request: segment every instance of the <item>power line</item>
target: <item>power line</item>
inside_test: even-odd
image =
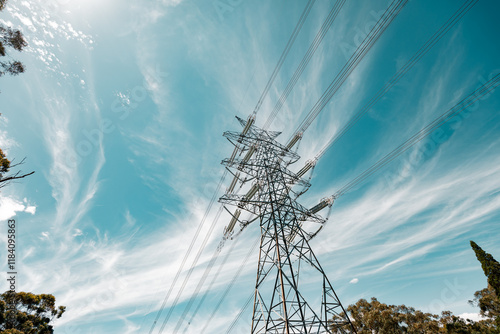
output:
[[[183,332],[184,333],[186,333],[190,325],[193,321],[201,308],[205,300],[208,295],[209,291],[211,291],[213,286],[217,280],[217,279],[228,259],[234,248],[237,243],[238,242],[233,242],[226,255],[219,266],[217,271],[213,277],[206,291],[202,297],[197,307],[191,316],[189,321]],[[193,299],[193,301],[196,297],[196,295]]]
[[[254,293],[252,292],[242,308],[241,309],[231,324],[226,332],[226,334],[229,334],[235,326],[237,322],[238,322],[242,315],[248,307],[252,301],[254,297]]]
[[[466,109],[487,94],[494,90],[500,83],[500,74],[498,74],[492,78],[454,106],[441,115],[396,148],[355,178],[350,181],[337,191],[333,196],[333,197],[337,198],[341,196],[383,167],[392,161],[407,150],[430,134],[434,130],[442,125]]]
[[[267,94],[288,54],[296,39],[311,9],[314,4],[315,0],[309,0],[296,25],[278,61],[261,95],[253,112],[255,116],[260,109],[260,108]]]
[[[294,138],[304,132],[327,104],[364,57],[403,8],[407,4],[408,0],[394,0],[386,10],[376,24],[358,47],[354,53],[345,64],[319,99],[314,105],[305,118],[299,125],[289,139],[288,143],[291,143]]]
[[[356,113],[354,117],[345,125],[341,129],[336,135],[332,137],[316,156],[318,161],[325,153],[331,147],[350,129],[393,87],[409,70],[413,68],[430,49],[437,44],[446,33],[463,18],[463,16],[480,0],[468,0],[443,24],[439,30],[434,33],[431,37],[408,61],[405,65],[400,68],[398,72],[394,74],[376,94],[364,105],[360,111]]]
[[[201,246],[182,284],[172,305],[169,309],[169,311],[163,322],[159,332],[157,333],[161,334],[163,331],[178,302],[183,291],[189,280],[191,275],[193,272],[196,265],[199,260],[214,229],[222,212],[223,206],[220,207],[211,225],[209,230],[206,234]]]
[[[196,299],[202,287],[216,262],[222,249],[221,244],[217,248],[214,253],[206,269],[196,287],[194,292],[185,308],[183,313],[179,319],[177,324],[174,330],[173,334],[177,333]],[[237,243],[233,242],[222,262],[219,267],[204,295],[198,306],[193,313],[190,320],[187,325],[185,331],[189,326],[197,314],[206,297],[206,296],[211,289],[213,285],[221,271],[229,256],[232,252],[234,248]]]
[[[164,309],[168,299],[182,271],[187,260],[201,231],[207,217],[211,209],[219,191],[224,181],[227,174],[227,170],[225,170],[223,175],[215,191],[200,223],[197,229],[188,249],[174,278],[160,308],[157,313],[156,317],[150,329],[149,334],[151,334],[153,331]]]
[[[242,264],[228,286],[227,287],[220,299],[212,313],[208,319],[206,323],[201,332],[201,334],[203,334],[219,309],[226,297],[229,292],[239,277],[242,271],[249,259],[251,255],[256,248],[259,244],[260,242],[259,238],[257,241],[252,247],[245,257]]]
[[[369,109],[381,96],[381,92],[385,92],[390,89],[393,85],[427,53],[429,49],[433,47],[470,9],[479,1],[477,0],[466,1],[455,13],[420,49],[397,74],[396,73],[390,81],[382,88],[376,96],[378,99],[373,98],[372,101],[375,100],[365,109]],[[229,327],[226,333],[230,333],[248,306],[251,301],[252,294],[238,314]],[[345,187],[332,196],[338,197],[350,189],[358,183],[354,183],[351,187]],[[486,87],[482,95],[477,96],[476,100],[488,93],[493,88],[489,87]],[[317,159],[321,158],[326,149],[324,149],[317,155]],[[366,173],[367,177],[360,179],[360,182],[373,173],[376,171]],[[461,108],[461,110],[466,109],[468,105],[470,105],[475,102],[473,101]],[[331,144],[332,140],[325,146],[327,147]],[[359,177],[355,179],[358,180]]]
[[[268,129],[274,120],[277,114],[281,108],[303,72],[317,49],[346,1],[347,0],[340,0],[335,3],[321,27],[303,58],[288,83],[280,98],[277,102],[262,129]]]

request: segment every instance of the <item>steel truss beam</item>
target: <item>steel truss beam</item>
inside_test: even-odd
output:
[[[226,194],[219,199],[223,204],[236,206],[238,210],[245,210],[259,217],[261,233],[260,249],[255,290],[251,334],[340,333],[351,333],[355,332],[330,282],[309,245],[311,235],[308,231],[312,225],[321,225],[326,221],[298,203],[292,196],[294,186],[309,187],[310,183],[288,169],[288,166],[299,160],[299,156],[275,140],[280,133],[262,130],[253,124],[249,126],[245,120],[238,118],[242,126],[247,130],[244,134],[235,132],[225,132],[224,136],[236,147],[239,154],[222,162],[226,167],[247,175],[247,180],[253,180],[253,184],[246,195]],[[299,280],[305,270],[309,273],[302,284],[315,282],[320,298],[316,302],[306,301],[305,297],[299,290]]]

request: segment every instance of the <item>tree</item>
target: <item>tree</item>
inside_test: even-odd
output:
[[[449,311],[443,311],[441,316],[423,312],[414,308],[403,305],[389,305],[379,302],[376,298],[372,298],[370,302],[364,299],[360,299],[356,304],[349,305],[346,310],[358,334],[394,334],[405,333],[418,334],[423,333],[474,334],[496,334],[500,333],[497,326],[493,320],[487,319],[476,322],[468,319],[463,319],[454,315]],[[333,321],[340,320],[340,319],[332,319]]]
[[[370,303],[366,299],[361,299],[355,304],[349,305],[346,310],[358,334],[363,334],[382,333],[386,334],[407,333],[439,333],[441,327],[439,320],[439,316],[417,310],[413,308],[402,305],[397,306],[393,305],[389,305],[379,302],[376,298],[372,298]]]
[[[474,300],[470,301],[471,304],[479,307],[481,316],[485,317],[489,321],[495,324],[498,329],[498,333],[500,333],[500,264],[495,260],[491,254],[487,253],[479,246],[475,242],[470,241],[471,246],[475,253],[478,260],[481,264],[484,273],[487,278],[488,286],[484,289],[476,292]]]
[[[493,328],[498,328],[494,333],[500,333],[500,301],[497,297],[494,291],[489,287],[479,291],[476,291],[474,295],[475,299],[469,302],[474,306],[479,307],[480,311],[480,315],[486,319],[482,322],[488,325]]]
[[[500,298],[500,263],[495,260],[491,254],[487,253],[480,248],[474,241],[470,241],[471,246],[474,251],[479,262],[480,262],[485,275],[487,278],[488,284],[492,289],[498,298]]]
[[[33,171],[31,172],[26,174],[22,174],[21,171],[17,171],[16,173],[4,176],[4,174],[9,172],[11,168],[16,167],[23,164],[24,163],[24,159],[19,162],[20,163],[13,164],[7,158],[3,151],[0,148],[0,188],[4,187],[5,186],[13,180],[20,179],[33,174],[35,172]]]
[[[459,334],[496,334],[500,333],[497,328],[494,322],[489,319],[487,319],[476,322],[469,319],[464,319],[454,315],[449,311],[443,311],[440,321],[442,325],[441,330],[442,333]]]
[[[55,296],[48,294],[42,294],[38,295],[27,292],[17,292],[8,291],[0,295],[0,333],[5,334],[53,334],[53,328],[50,323],[55,319],[61,317],[66,308],[63,306],[55,307]]]
[[[27,43],[22,34],[19,30],[15,30],[9,27],[0,24],[0,57],[9,57],[6,48],[10,47],[18,51],[22,51],[25,46],[26,48]],[[0,63],[0,76],[7,74],[13,75],[17,75],[25,71],[25,67],[21,62],[14,60],[10,60],[4,61],[3,59]],[[6,4],[7,0],[0,0],[0,11],[4,9]]]

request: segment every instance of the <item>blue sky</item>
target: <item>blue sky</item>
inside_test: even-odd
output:
[[[222,136],[223,131],[241,129],[234,116],[246,117],[252,112],[304,8],[305,1],[222,0],[218,1],[171,0],[145,1],[90,0],[10,1],[0,16],[0,22],[21,29],[30,45],[25,52],[11,55],[25,63],[28,72],[18,77],[3,77],[0,81],[0,146],[12,158],[28,157],[22,171],[36,170],[35,175],[2,189],[0,196],[0,220],[14,217],[18,223],[18,290],[55,294],[59,304],[68,306],[66,314],[56,322],[56,333],[148,333],[224,171],[219,161],[231,155],[232,147]],[[500,259],[500,95],[496,90],[448,124],[334,203],[325,229],[310,243],[344,305],[375,296],[384,303],[409,305],[434,314],[449,309],[456,314],[477,313],[468,303],[475,291],[486,287],[486,280],[468,242],[472,240]],[[300,200],[307,208],[331,194],[500,71],[498,1],[482,0],[316,164],[310,189]],[[302,158],[291,170],[299,170],[305,160],[311,159],[458,8],[462,1],[410,1],[304,134],[298,150]],[[389,1],[347,1],[270,128],[284,133],[277,138],[284,143],[324,91]],[[333,4],[329,1],[317,0],[257,116],[256,124],[262,127]],[[199,333],[258,236],[258,226],[253,225],[223,248],[222,257],[237,242],[203,305],[186,333]],[[254,289],[257,258],[254,252],[206,333],[223,333]],[[222,236],[228,217],[223,215],[210,236],[208,231],[218,207],[214,205],[200,234],[209,241],[164,330],[171,333]],[[200,236],[162,316],[165,316],[203,240]],[[250,308],[238,323],[234,332],[249,332]],[[2,229],[1,247],[6,247],[6,229]]]

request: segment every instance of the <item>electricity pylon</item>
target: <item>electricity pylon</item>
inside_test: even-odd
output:
[[[303,176],[314,166],[314,162],[309,162],[296,174],[287,168],[301,158],[290,150],[300,137],[293,141],[286,147],[275,140],[280,133],[261,129],[254,125],[254,120],[250,117],[247,121],[237,118],[244,128],[242,132],[225,132],[224,136],[235,146],[232,156],[221,163],[235,176],[225,195],[218,200],[222,203],[237,206],[235,210],[229,223],[224,232],[226,238],[230,237],[237,222],[243,228],[255,220],[259,220],[261,232],[260,250],[253,309],[251,334],[286,333],[354,333],[355,331],[331,284],[308,243],[323,226],[325,220],[316,214],[319,210],[332,205],[334,198],[326,198],[313,208],[308,209],[298,203],[297,198],[311,185]],[[314,302],[308,301],[299,289],[299,277],[309,287],[313,284],[317,289]],[[249,188],[244,195],[235,194],[234,190],[237,184]],[[242,211],[248,211],[253,218],[246,221],[242,219]],[[303,191],[294,191],[300,187]]]

